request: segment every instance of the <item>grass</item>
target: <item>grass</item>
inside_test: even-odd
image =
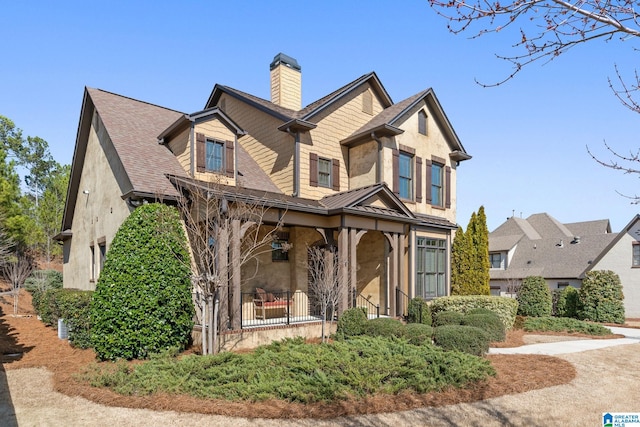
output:
[[[557,317],[528,317],[524,322],[523,329],[528,332],[558,332],[579,333],[588,335],[601,336],[612,335],[611,330],[599,324],[582,321],[571,318]]]
[[[424,393],[443,390],[449,386],[460,387],[483,380],[496,373],[488,360],[455,351],[446,351],[431,345],[416,346],[401,340],[376,337],[358,337],[329,344],[307,344],[301,339],[289,339],[258,348],[254,352],[245,354],[225,353],[213,356],[186,356],[179,358],[166,355],[136,365],[124,362],[96,364],[82,376],[95,387],[107,387],[123,395],[150,395],[156,393],[185,394],[201,398],[224,399],[234,401],[261,401],[272,399],[304,403],[340,401],[352,397],[364,397],[376,394],[395,394],[405,391]]]

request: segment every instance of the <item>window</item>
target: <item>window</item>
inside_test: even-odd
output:
[[[640,242],[634,242],[633,245],[633,249],[632,247],[633,252],[632,267],[640,267]]]
[[[400,152],[398,161],[399,167],[399,196],[404,199],[413,200],[413,169],[412,162],[413,156],[404,152]]]
[[[418,129],[419,133],[423,135],[427,135],[427,117],[426,113],[422,110],[418,113]]]
[[[489,253],[490,268],[495,269],[505,269],[503,253]]]
[[[443,206],[443,165],[433,162],[431,168],[431,204],[435,206]]]
[[[103,270],[104,264],[106,257],[106,244],[107,243],[103,242],[99,244],[99,270],[100,268],[99,273]]]
[[[498,285],[494,286],[490,286],[490,295],[493,296],[501,296],[501,287]]]
[[[324,187],[331,187],[331,179],[332,161],[328,159],[318,158],[318,185]]]
[[[447,264],[446,241],[442,239],[435,239],[423,237],[417,237],[416,242],[416,295],[426,299],[430,299],[446,295],[446,268]]]
[[[290,246],[288,242],[289,238],[289,232],[280,232],[276,234],[276,237],[273,241],[271,246],[272,248],[272,261],[275,262],[284,261],[288,261],[288,250]]]
[[[96,277],[96,269],[95,252],[95,248],[92,243],[90,247],[90,257],[91,255],[90,264],[90,281],[95,281]]]
[[[225,147],[223,142],[211,140],[206,140],[206,170],[209,171],[220,172],[224,172],[224,149]]]
[[[562,290],[568,287],[569,285],[569,283],[567,282],[558,282],[557,284],[557,288],[558,290]]]

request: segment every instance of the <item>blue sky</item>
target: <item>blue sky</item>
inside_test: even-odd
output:
[[[624,227],[640,209],[616,193],[636,195],[638,178],[598,166],[587,154],[586,145],[604,159],[609,159],[604,140],[621,153],[639,149],[640,120],[614,97],[606,79],[615,76],[614,63],[631,78],[636,57],[630,42],[600,41],[580,46],[547,64],[532,64],[509,82],[497,88],[482,88],[473,79],[492,83],[511,73],[509,64],[495,58],[495,54],[510,54],[513,42],[508,31],[474,40],[447,32],[446,23],[423,0],[387,1],[327,1],[321,2],[287,1],[221,1],[3,2],[0,15],[0,39],[3,43],[0,71],[0,114],[12,119],[25,134],[46,139],[55,158],[62,163],[71,163],[84,86],[99,88],[185,112],[194,112],[202,109],[214,84],[220,83],[269,99],[269,63],[279,51],[296,58],[302,67],[303,101],[306,105],[367,72],[376,71],[395,103],[432,86],[466,149],[474,157],[458,168],[458,222],[465,227],[472,212],[484,204],[491,231],[508,217],[547,212],[564,223],[609,218],[615,232]]]

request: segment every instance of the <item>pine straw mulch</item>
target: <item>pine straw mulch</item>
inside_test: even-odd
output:
[[[82,372],[89,365],[95,362],[95,355],[92,350],[73,349],[66,341],[58,339],[57,332],[37,319],[30,305],[30,296],[25,291],[20,298],[20,317],[12,317],[12,296],[0,298],[0,358],[3,370],[43,367],[52,372],[55,390],[68,396],[79,396],[107,406],[164,410],[245,417],[278,418],[333,418],[339,416],[399,411],[428,406],[441,406],[481,400],[509,394],[514,394],[568,383],[576,377],[576,370],[569,362],[555,357],[536,355],[493,355],[487,356],[497,372],[497,376],[463,389],[450,388],[442,392],[425,394],[405,393],[393,396],[378,395],[362,399],[353,399],[332,404],[322,403],[307,405],[288,403],[283,401],[251,402],[231,402],[220,400],[205,400],[183,395],[121,396],[107,389],[92,387],[76,379],[75,374]],[[511,332],[503,346],[522,346],[524,333],[520,330]]]

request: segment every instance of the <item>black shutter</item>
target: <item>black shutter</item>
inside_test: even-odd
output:
[[[317,154],[313,153],[310,153],[309,176],[309,180],[310,186],[315,187],[319,186],[318,185],[318,158]]]
[[[205,159],[206,155],[205,145],[206,145],[205,135],[201,133],[196,133],[196,163],[198,172],[205,172],[206,168],[206,163]]]
[[[340,191],[340,168],[339,166],[340,164],[338,159],[332,159],[332,186],[333,190],[338,191]]]
[[[421,204],[423,198],[422,179],[422,161],[421,157],[416,157],[415,180],[416,178],[416,202]]]
[[[225,155],[226,165],[226,175],[229,177],[234,177],[234,141],[226,141],[225,143],[226,151]]]
[[[445,171],[445,205],[446,209],[451,207],[451,168],[448,166],[446,166]]]
[[[428,205],[432,203],[432,161],[429,159],[425,159],[425,191],[426,189],[425,196],[425,201]]]

